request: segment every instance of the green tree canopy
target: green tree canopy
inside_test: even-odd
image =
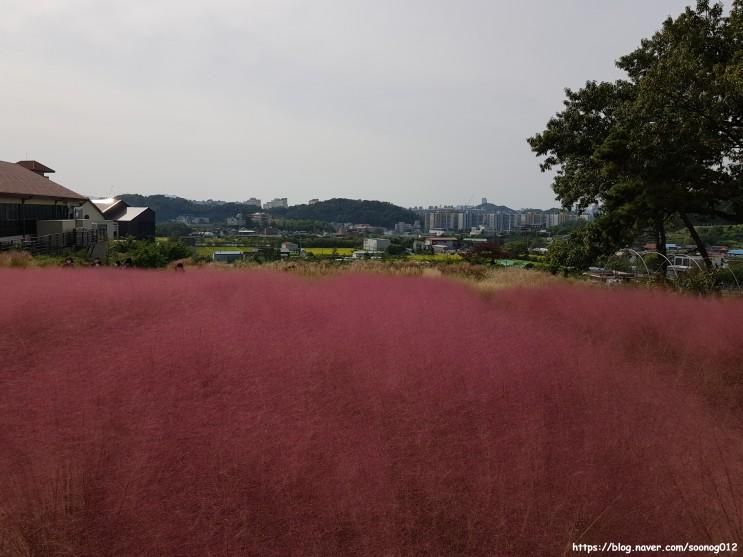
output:
[[[288,219],[296,219],[343,223],[348,222],[383,227],[392,227],[399,222],[413,223],[418,217],[414,212],[387,202],[364,200],[356,200],[340,198],[336,198],[308,205],[297,205],[286,208],[270,209],[271,214]]]
[[[653,229],[659,251],[664,254],[666,222],[678,218],[683,222],[710,267],[706,249],[693,224],[694,215],[712,215],[735,221],[743,220],[741,104],[743,97],[743,32],[741,2],[736,2],[729,17],[724,16],[721,5],[699,0],[695,9],[689,8],[676,19],[669,18],[652,38],[643,40],[639,48],[616,62],[627,74],[627,79],[611,83],[588,82],[580,91],[566,91],[565,109],[552,118],[544,131],[528,139],[534,153],[545,158],[540,168],[557,172],[552,187],[564,206],[582,209],[597,202],[600,206],[599,218],[581,236],[581,249],[590,253],[607,253],[628,243],[643,230]]]

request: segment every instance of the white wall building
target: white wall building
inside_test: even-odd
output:
[[[363,249],[367,251],[376,252],[382,252],[386,250],[391,243],[389,239],[373,238],[368,238],[364,240]]]
[[[288,207],[288,198],[276,198],[271,201],[264,203],[263,208],[265,209],[280,208],[284,208]]]

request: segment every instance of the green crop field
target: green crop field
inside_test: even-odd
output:
[[[353,254],[354,248],[328,248],[310,247],[304,249],[306,253],[311,254],[315,256],[330,256],[334,255],[341,256],[349,256]]]
[[[416,254],[408,256],[408,259],[415,261],[443,262],[461,261],[462,257],[457,254],[438,254],[434,255],[428,254]]]
[[[198,246],[194,248],[198,255],[206,256],[210,256],[216,251],[230,251],[251,252],[255,251],[255,248],[244,246]]]

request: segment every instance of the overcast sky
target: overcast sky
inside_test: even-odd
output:
[[[479,203],[481,197],[517,208],[555,206],[549,176],[542,174],[524,139],[543,128],[550,116],[560,109],[564,87],[580,87],[587,79],[617,79],[614,61],[655,31],[666,16],[681,13],[688,0],[59,0],[0,0],[0,160],[36,159],[58,171],[52,178],[85,195],[100,196],[122,193],[166,193],[197,199],[289,198],[290,204],[337,197],[389,200],[404,206]]]

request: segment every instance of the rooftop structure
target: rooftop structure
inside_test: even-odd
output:
[[[77,201],[82,202],[87,198],[43,176],[42,170],[55,172],[44,165],[35,161],[20,161],[28,164],[13,163],[0,161],[0,196],[26,199],[32,199],[36,198],[63,201]],[[38,169],[33,171],[29,166]]]
[[[26,160],[22,161],[15,163],[41,176],[45,176],[45,174],[54,173],[56,171],[39,162],[34,160]]]

